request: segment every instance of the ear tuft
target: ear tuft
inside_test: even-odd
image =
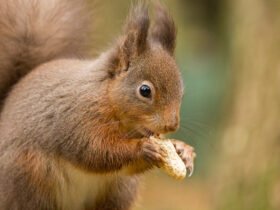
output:
[[[148,44],[147,39],[150,22],[148,11],[148,7],[146,3],[140,1],[140,2],[135,5],[131,8],[129,16],[127,18],[126,23],[124,27],[124,33],[118,41],[117,47],[114,52],[112,57],[110,74],[112,77],[123,72],[128,70],[130,61],[135,58],[144,52],[148,48]]]
[[[147,46],[147,38],[150,22],[150,20],[148,12],[148,7],[146,3],[142,2],[139,3],[133,6],[127,19],[124,30],[125,34],[128,44],[126,44],[126,48],[127,47],[133,48],[134,52],[137,55],[141,54],[146,48]]]
[[[177,32],[175,24],[173,19],[170,15],[166,8],[158,1],[157,2],[155,8],[156,17],[155,18],[155,22],[153,26],[151,34],[152,40],[157,42],[163,46],[169,53],[173,55],[174,53],[175,48],[176,44],[176,36]]]

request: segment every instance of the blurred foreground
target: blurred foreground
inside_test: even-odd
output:
[[[144,183],[145,183],[140,192],[140,197],[137,205],[136,206],[135,210],[200,210],[207,210],[213,208],[213,197],[211,193],[210,185],[200,179],[188,178],[184,181],[177,181],[165,175],[164,175],[162,171],[155,171],[146,176],[145,174]]]

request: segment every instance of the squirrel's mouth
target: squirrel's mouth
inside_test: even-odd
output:
[[[144,127],[144,128],[140,130],[140,132],[143,136],[147,137],[154,136],[155,135],[155,131],[154,133],[153,131],[149,129]]]

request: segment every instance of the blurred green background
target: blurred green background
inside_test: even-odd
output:
[[[136,209],[141,210],[267,210],[280,210],[280,204],[280,127],[280,63],[279,59],[280,37],[280,1],[276,0],[164,0],[178,27],[176,58],[184,77],[185,89],[186,93],[184,99],[181,112],[181,129],[171,137],[183,140],[196,148],[197,156],[194,175],[181,182],[176,181],[157,171],[147,174]],[[97,17],[96,24],[94,53],[97,54],[112,43],[121,32],[121,28],[132,2],[127,0],[114,1],[104,0],[93,5]]]

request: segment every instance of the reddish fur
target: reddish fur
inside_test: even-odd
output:
[[[149,36],[149,18],[145,4],[140,4],[133,9],[127,21],[124,33],[115,45],[95,60],[63,59],[46,63],[38,67],[17,83],[6,99],[1,113],[0,128],[1,139],[0,144],[0,209],[46,209],[51,210],[64,208],[60,195],[53,192],[64,192],[73,185],[71,177],[72,170],[87,177],[103,176],[105,180],[108,175],[113,176],[103,187],[97,196],[86,202],[79,204],[78,209],[113,210],[127,210],[131,208],[137,194],[138,179],[136,175],[144,172],[159,164],[164,158],[160,148],[147,139],[150,135],[141,130],[145,127],[150,129],[155,133],[164,133],[177,129],[179,122],[179,112],[183,90],[181,75],[173,57],[170,52],[175,46],[175,37],[170,33],[169,19],[159,18],[157,23],[172,43],[172,47],[166,45],[160,34],[155,33]],[[27,49],[23,57],[28,58],[20,62],[27,64],[24,68],[15,69],[11,62],[17,59],[17,50],[11,49],[12,56],[7,59],[7,54],[1,52],[0,59],[7,60],[6,66],[1,66],[0,71],[8,75],[7,84],[1,83],[4,88],[0,88],[3,94],[7,91],[8,84],[14,83],[18,78],[37,65],[48,60],[73,53],[83,36],[81,25],[77,24],[63,23],[64,33],[60,33],[60,15],[66,14],[65,8],[72,8],[73,15],[68,21],[79,18],[80,7],[74,7],[75,0],[70,1],[69,5],[62,1],[53,0],[57,5],[58,10],[51,17],[57,18],[58,25],[49,26],[49,22],[44,23],[51,33],[55,33],[51,29],[57,29],[59,37],[54,37],[38,51],[32,51],[33,47],[29,42],[22,42]],[[149,80],[153,84],[155,91],[153,103],[147,103],[138,98],[136,92],[138,86],[145,80]],[[28,7],[37,2],[33,7],[23,11],[23,15],[31,14],[29,21],[23,23],[22,28],[36,25],[35,16],[37,6],[44,5],[44,1],[30,0],[30,3],[24,3]],[[11,31],[6,29],[0,29],[0,36],[8,40],[7,44],[2,43],[8,48],[14,45],[11,36]],[[47,35],[40,30],[39,37],[28,37],[34,42]],[[18,0],[12,0],[9,8],[17,8]],[[161,20],[167,24],[168,30],[164,30]],[[20,75],[12,80],[14,71]],[[15,14],[11,13],[10,18],[20,18]],[[2,24],[8,21],[3,17]],[[43,13],[48,11],[40,7]],[[57,40],[62,36],[62,43]],[[19,47],[20,53],[24,49]]]

